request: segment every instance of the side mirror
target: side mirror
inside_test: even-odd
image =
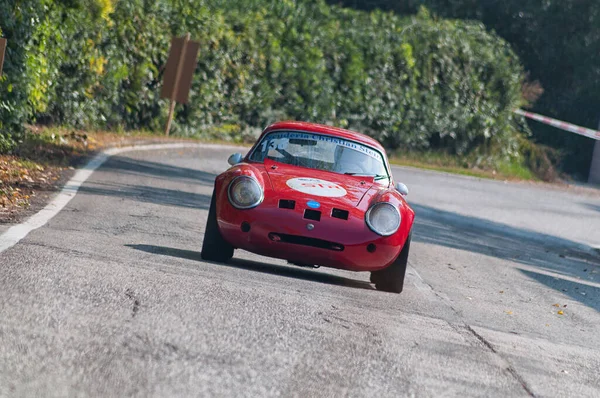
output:
[[[402,183],[396,183],[395,187],[398,192],[404,196],[407,196],[409,191],[406,185]]]
[[[243,160],[243,156],[239,153],[233,153],[228,159],[228,163],[233,166],[239,163]]]

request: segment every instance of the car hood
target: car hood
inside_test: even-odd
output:
[[[306,199],[344,207],[353,207],[357,206],[370,188],[374,185],[373,177],[360,177],[289,165],[271,161],[266,159],[264,165],[273,189],[283,198],[288,197],[293,200]]]

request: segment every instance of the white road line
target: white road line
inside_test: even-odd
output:
[[[32,231],[43,226],[64,208],[75,195],[83,183],[91,176],[93,172],[112,156],[126,152],[135,151],[143,151],[169,149],[202,148],[210,147],[221,148],[239,148],[225,145],[182,143],[171,143],[167,144],[136,145],[124,147],[107,149],[93,158],[70,179],[61,191],[48,205],[25,221],[10,228],[0,236],[0,253],[15,245]]]

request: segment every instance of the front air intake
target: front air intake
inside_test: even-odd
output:
[[[333,207],[331,215],[332,217],[341,219],[346,220],[348,219],[349,213],[348,211],[334,208]]]
[[[268,235],[270,240],[274,242],[279,242],[313,247],[323,249],[335,251],[343,251],[345,247],[341,244],[320,239],[294,235],[275,233],[273,232]]]
[[[321,212],[316,210],[306,209],[304,213],[304,218],[307,219],[316,221],[320,221],[321,216]]]
[[[290,200],[280,199],[279,202],[279,208],[286,209],[295,209],[295,202],[294,200]]]

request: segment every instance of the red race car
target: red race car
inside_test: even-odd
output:
[[[414,215],[404,198],[408,193],[405,184],[395,185],[384,149],[376,140],[362,134],[334,127],[302,122],[280,122],[267,127],[245,157],[238,153],[229,157],[230,169],[217,176],[210,206],[201,255],[204,260],[225,262],[233,256],[234,249],[239,248],[258,254],[287,260],[291,263],[304,266],[323,266],[356,271],[371,271],[371,280],[377,289],[400,293],[403,288]]]

